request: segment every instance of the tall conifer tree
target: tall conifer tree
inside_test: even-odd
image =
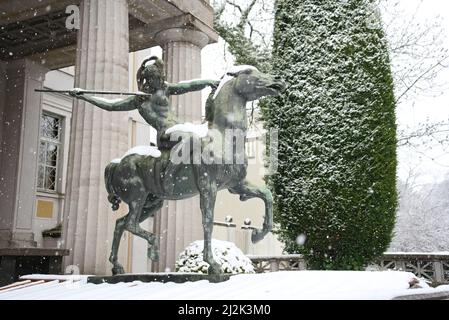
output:
[[[264,108],[264,118],[269,129],[279,129],[279,172],[270,178],[270,184],[275,194],[275,218],[280,227],[279,236],[285,243],[288,252],[304,254],[311,269],[361,269],[386,250],[391,240],[397,205],[396,178],[396,134],[394,89],[386,38],[372,0],[276,0],[276,10],[273,61],[275,73],[287,82],[288,86],[282,97],[272,99]]]

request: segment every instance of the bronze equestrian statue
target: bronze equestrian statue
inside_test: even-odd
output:
[[[126,156],[117,162],[110,163],[105,170],[105,181],[109,200],[116,211],[121,200],[129,205],[129,213],[116,221],[110,261],[113,265],[112,271],[113,275],[124,273],[124,269],[118,261],[118,250],[122,233],[126,230],[148,241],[148,257],[154,261],[158,259],[158,239],[154,234],[141,228],[140,223],[153,216],[163,205],[163,200],[181,200],[199,195],[204,234],[204,245],[203,258],[209,265],[209,274],[219,274],[221,269],[213,257],[211,245],[215,200],[218,191],[226,189],[239,196],[242,202],[252,198],[261,198],[265,204],[265,215],[262,230],[253,230],[252,241],[255,243],[261,240],[272,230],[273,222],[271,192],[266,188],[255,187],[246,181],[247,169],[247,162],[244,145],[239,146],[232,140],[232,161],[223,161],[223,155],[228,154],[226,135],[231,131],[239,131],[245,138],[248,125],[246,103],[263,97],[279,95],[284,86],[280,81],[260,72],[256,68],[249,66],[235,67],[223,77],[220,83],[212,80],[196,80],[172,85],[164,81],[162,60],[151,58],[154,63],[146,66],[148,60],[143,63],[138,73],[138,82],[140,90],[153,96],[137,96],[111,101],[84,95],[81,89],[72,90],[70,94],[108,111],[123,111],[137,109],[147,122],[158,130],[158,146],[161,153],[157,156],[134,153]],[[183,134],[183,139],[173,141],[166,132],[168,128],[172,128],[177,122],[169,107],[168,96],[202,89],[210,85],[213,90],[207,102],[206,118],[208,122],[209,134],[203,138],[192,132]],[[212,160],[199,163],[193,161],[193,151],[186,156],[190,161],[179,163],[173,161],[173,156],[183,150],[186,144],[198,143],[202,151],[207,150]]]

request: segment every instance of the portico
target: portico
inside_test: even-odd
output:
[[[213,28],[213,10],[206,0],[151,0],[105,0],[19,1],[7,0],[0,3],[0,138],[1,145],[0,154],[0,248],[36,248],[33,231],[35,221],[37,172],[41,97],[34,89],[41,88],[47,71],[63,67],[75,65],[75,86],[88,89],[128,91],[128,53],[158,45],[162,47],[167,73],[167,81],[174,82],[201,77],[201,48],[218,40]],[[77,266],[83,274],[110,274],[110,266],[108,259],[115,219],[108,203],[103,181],[104,168],[110,160],[121,156],[128,148],[127,114],[110,113],[78,101],[73,106],[64,209],[61,213],[64,239],[63,247],[71,250],[64,264]],[[157,217],[154,226],[161,239],[161,261],[153,266],[156,271],[173,268],[176,255],[192,241],[203,238],[198,200],[189,200],[181,203],[168,203]],[[180,120],[201,121],[201,94],[194,93],[172,99],[172,104]],[[79,5],[80,30],[66,28],[66,8],[70,5]],[[127,212],[123,206],[122,215]]]

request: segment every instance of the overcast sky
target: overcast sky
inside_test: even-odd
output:
[[[399,177],[404,179],[407,175],[411,167],[419,175],[418,182],[425,183],[440,181],[446,177],[449,173],[449,153],[445,151],[442,147],[435,144],[428,144],[417,149],[403,148],[399,148]],[[398,123],[400,127],[408,126],[412,127],[427,120],[436,122],[443,121],[449,121],[449,91],[446,87],[439,96],[421,97],[412,101],[408,101],[397,110]],[[421,3],[420,10],[418,11],[417,18],[423,20],[441,17],[441,22],[446,34],[446,47],[449,47],[449,1],[445,0],[402,0],[397,2],[408,14],[412,14],[416,7]],[[446,70],[439,75],[440,82],[445,82],[449,83],[449,70]],[[447,150],[449,150],[449,140],[447,143]]]

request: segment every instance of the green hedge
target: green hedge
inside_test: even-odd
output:
[[[289,84],[285,94],[264,104],[264,118],[268,128],[279,128],[279,172],[268,180],[275,194],[275,219],[280,227],[279,235],[289,253],[303,253],[311,269],[342,269],[357,270],[362,268],[386,250],[391,240],[397,205],[396,178],[396,135],[394,90],[385,35],[380,24],[380,18],[372,11],[371,1],[355,0],[277,0],[273,58],[274,72]],[[301,234],[306,236],[305,243],[295,241]]]

